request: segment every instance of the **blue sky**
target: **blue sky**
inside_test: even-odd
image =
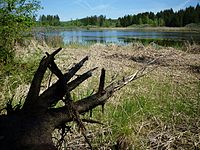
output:
[[[107,18],[116,18],[121,17],[128,14],[136,14],[142,12],[151,11],[156,13],[157,12],[161,10],[172,8],[175,10],[183,9],[191,5],[192,6],[196,6],[199,2],[200,4],[200,0],[41,0],[41,4],[43,8],[43,9],[39,11],[39,15],[45,14],[46,16],[47,14],[54,15],[59,15],[62,21],[65,21],[73,19],[82,18],[87,16],[98,15],[106,15]]]

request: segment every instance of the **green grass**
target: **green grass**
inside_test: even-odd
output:
[[[22,58],[16,57],[13,61],[12,63],[9,63],[5,65],[2,65],[0,69],[0,89],[1,93],[0,104],[0,109],[2,109],[9,100],[13,101],[12,103],[13,105],[17,105],[20,100],[22,97],[23,99],[25,95],[24,95],[18,91],[18,89],[20,86],[21,85],[27,85],[30,83],[31,83],[33,76],[39,64],[39,62],[42,57],[41,53],[40,52],[36,52],[31,55],[27,56],[28,57]],[[15,96],[17,95],[21,96],[19,95],[22,94],[21,97]],[[20,98],[20,99],[16,99],[16,98]]]
[[[200,122],[200,81],[196,80],[194,81],[189,78],[185,81],[181,78],[176,82],[171,73],[163,75],[163,74],[157,71],[129,84],[114,95],[105,106],[105,113],[102,114],[100,106],[93,110],[93,118],[104,123],[104,126],[87,126],[88,131],[96,131],[91,143],[97,147],[97,148],[103,146],[107,148],[115,144],[119,137],[126,137],[126,139],[130,145],[130,149],[134,148],[135,149],[167,149],[165,145],[172,149],[177,149],[178,146],[181,149],[191,149],[200,148],[199,142],[199,129],[198,125]],[[14,98],[13,105],[16,105],[20,100],[18,95],[22,94],[19,89],[20,85],[29,85],[36,69],[37,69],[39,62],[42,57],[42,52],[40,51],[23,58],[16,58],[13,64],[8,64],[0,67],[0,81],[1,99],[0,103],[1,107],[5,106],[5,102],[13,98]],[[93,92],[93,89],[97,89],[98,81],[98,77],[93,77],[72,92],[72,99],[76,101],[88,96]],[[81,47],[87,49],[89,46],[84,46],[74,43],[73,43],[67,47],[75,48],[79,48]],[[85,118],[89,118],[89,113],[82,116]],[[190,142],[191,141],[197,142],[197,146],[195,148],[195,144]],[[106,82],[112,77],[106,76]],[[47,81],[48,74],[47,72],[45,79]],[[20,99],[24,99],[23,95]]]
[[[80,48],[85,49],[83,48],[87,49],[93,44],[95,43],[90,42],[92,43],[84,43],[86,44],[82,43],[74,42],[69,42],[71,43],[66,43],[65,46],[67,48],[74,48],[75,49]]]
[[[200,90],[199,82],[196,82],[194,86],[195,90],[184,86],[176,86],[173,82],[169,80],[162,83],[152,79],[146,77],[140,81],[136,81],[137,86],[142,85],[146,87],[148,91],[134,91],[135,85],[130,85],[121,92],[123,93],[120,97],[120,104],[107,103],[105,109],[106,110],[105,114],[101,114],[101,108],[97,108],[93,112],[94,118],[103,120],[107,125],[111,127],[112,131],[112,136],[108,136],[107,142],[111,141],[115,142],[120,135],[127,137],[132,145],[133,145],[138,149],[146,149],[149,145],[148,136],[156,130],[162,130],[163,126],[174,127],[183,123],[186,123],[186,127],[189,132],[190,130],[189,126],[193,126],[193,122],[187,120],[193,120],[193,118],[199,118],[200,110],[199,106],[200,102],[200,98],[199,94]],[[175,128],[171,134],[176,134],[176,130]],[[197,135],[192,133],[190,136],[194,137]],[[167,128],[165,132],[171,132]],[[181,142],[179,147],[183,146]]]

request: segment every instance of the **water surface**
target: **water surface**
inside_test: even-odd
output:
[[[171,42],[182,43],[186,41],[199,43],[200,41],[200,35],[199,33],[181,32],[174,32],[148,31],[128,30],[67,30],[69,31],[55,32],[50,33],[51,35],[58,34],[62,36],[64,40],[65,43],[79,43],[83,44],[90,43],[109,43],[122,44],[126,44],[138,40],[151,42],[162,41],[165,43],[167,42]]]

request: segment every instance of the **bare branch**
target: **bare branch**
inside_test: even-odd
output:
[[[92,146],[86,135],[86,129],[83,122],[94,123],[102,124],[97,121],[89,119],[81,119],[80,114],[82,114],[90,111],[94,108],[100,105],[104,105],[111,96],[117,91],[129,83],[141,77],[154,70],[154,68],[148,66],[153,63],[153,61],[148,63],[148,64],[129,76],[124,77],[120,80],[114,81],[106,87],[105,84],[105,69],[102,69],[100,77],[99,86],[96,93],[92,94],[89,96],[78,101],[73,101],[69,91],[71,91],[87,79],[92,76],[92,73],[96,68],[90,70],[79,76],[75,80],[70,81],[72,78],[88,59],[88,57],[84,58],[67,72],[68,73],[63,74],[54,61],[54,57],[61,49],[61,48],[49,55],[47,52],[47,57],[44,57],[41,61],[39,66],[35,74],[29,91],[22,110],[19,105],[13,108],[9,103],[7,109],[10,110],[7,115],[0,116],[0,125],[3,132],[2,136],[1,141],[5,141],[5,145],[3,142],[3,149],[11,149],[15,148],[20,149],[25,147],[34,149],[40,148],[41,149],[55,149],[53,143],[51,134],[53,130],[61,126],[63,132],[61,140],[64,140],[65,123],[75,121],[78,125],[86,141],[92,150]],[[49,68],[58,78],[57,82],[51,86],[39,96],[41,83],[47,68]],[[56,105],[59,100],[61,100],[66,104],[60,108],[53,108],[51,107],[54,102]],[[8,145],[14,141],[14,146]],[[3,131],[4,129],[8,130],[8,134]]]
[[[63,80],[64,79],[64,75],[63,74],[56,64],[55,63],[53,59],[52,61],[49,65],[48,67],[52,73],[53,73],[59,78],[57,79]]]
[[[63,85],[62,81],[60,80],[58,81],[50,87],[45,92],[40,95],[38,102],[40,105],[47,109],[47,108],[51,106],[51,104],[57,103],[57,101],[61,100],[64,96],[66,94],[66,90],[65,88],[67,87],[70,92],[71,91],[74,89],[80,84],[84,81],[88,79],[88,78],[92,76],[92,72],[96,69],[98,68],[94,68],[83,74],[67,84],[68,85]],[[66,87],[64,87],[62,86],[66,86]]]
[[[104,67],[101,71],[100,81],[99,86],[98,92],[100,95],[103,94],[104,87],[105,83],[105,71]]]
[[[51,71],[50,74],[49,80],[47,86],[48,89],[50,86],[53,74]]]
[[[73,67],[65,74],[64,75],[64,82],[67,83],[75,74],[83,65],[88,59],[88,56],[87,56],[84,58],[78,63]]]
[[[67,101],[65,101],[65,104],[69,106],[71,111],[70,117],[71,115],[75,121],[76,121],[78,126],[79,126],[79,130],[80,129],[83,136],[84,136],[85,140],[88,144],[91,150],[92,149],[93,149],[91,144],[89,140],[86,135],[86,128],[80,117],[80,115],[78,111],[76,109],[76,107],[75,107],[71,97],[70,91],[69,93],[68,89],[65,90],[67,91],[66,94]]]
[[[104,125],[104,124],[98,121],[91,119],[82,119],[82,121],[87,123],[96,124]]]
[[[69,89],[69,91],[71,91],[77,87],[79,85],[90,77],[92,76],[92,72],[96,70],[97,68],[98,67],[94,68],[81,75],[74,80],[68,83],[67,85]]]
[[[89,145],[91,149],[92,147],[85,133],[85,127],[83,123],[84,122],[101,124],[100,122],[88,119],[80,119],[80,114],[90,111],[94,108],[100,105],[104,105],[102,106],[102,110],[103,112],[103,107],[106,102],[114,93],[115,92],[119,90],[126,85],[132,81],[137,79],[143,76],[148,73],[148,70],[145,74],[145,70],[147,69],[147,66],[144,66],[144,67],[137,71],[133,74],[129,76],[125,77],[123,77],[123,79],[113,82],[105,88],[104,89],[105,83],[105,71],[106,70],[102,69],[100,78],[99,87],[97,93],[96,93],[78,101],[74,102],[71,100],[71,96],[68,90],[66,93],[66,97],[68,100],[65,106],[61,108],[56,109],[52,109],[50,110],[53,115],[55,126],[59,125],[60,123],[73,121],[75,120],[79,126],[82,132],[82,134],[85,138],[86,141]],[[81,83],[86,79],[91,76],[91,70],[78,77],[74,80],[68,84],[71,90],[73,89]]]
[[[105,70],[104,67],[101,71],[101,73],[99,85],[98,93],[99,95],[103,95],[105,91],[104,92],[105,80]],[[104,113],[104,107],[105,103],[103,103],[102,106],[102,113]],[[92,109],[91,111],[91,116],[92,114]]]
[[[99,87],[97,93],[94,94],[75,102],[73,104],[75,108],[80,114],[91,111],[91,110],[99,105],[104,105],[108,99],[109,98],[113,95],[113,93],[119,90],[126,85],[136,79],[140,78],[149,73],[155,69],[155,67],[152,69],[150,71],[148,66],[150,65],[158,59],[155,59],[131,75],[124,77],[121,80],[115,81],[110,84],[105,88],[104,89],[105,83],[105,71],[106,70],[102,69],[100,79]],[[89,77],[92,75],[90,74],[93,69],[78,77],[74,80],[67,84],[69,92],[70,91],[72,90]],[[58,88],[58,86],[52,86],[49,90],[54,88],[54,96],[48,97],[52,100],[54,100],[62,97],[64,93],[59,92],[62,90],[57,90]],[[65,111],[62,110],[60,113],[63,114]],[[63,119],[59,120],[62,121],[62,120]],[[70,118],[65,118],[68,119]]]
[[[55,55],[59,52],[60,52],[61,48],[59,48],[50,55],[45,58],[44,56],[40,63],[38,68],[33,78],[30,89],[29,90],[27,97],[24,104],[23,109],[29,109],[35,105],[35,100],[38,99],[39,94],[42,80],[46,71],[48,66],[52,60],[53,60]]]
[[[88,112],[90,110],[91,110],[99,105],[103,105],[107,100],[109,98],[113,95],[113,93],[119,90],[126,85],[134,80],[135,80],[142,77],[147,74],[154,70],[156,68],[154,68],[149,71],[145,72],[145,71],[147,68],[147,66],[144,66],[144,67],[137,71],[133,74],[129,76],[125,77],[123,77],[123,79],[113,82],[104,89],[104,93],[101,95],[98,94],[98,91],[97,93],[83,99],[79,101],[75,102],[76,107],[80,114],[81,113]]]
[[[83,65],[88,59],[88,55],[84,58],[67,72],[63,75],[59,68],[57,66],[54,61],[54,58],[51,56],[55,56],[56,53],[57,55],[58,50],[51,54],[52,55],[47,54],[48,56],[47,58],[51,57],[51,58],[46,66],[47,69],[47,65],[51,71],[59,78],[59,80],[45,91],[39,96],[36,98],[35,98],[37,102],[34,103],[38,105],[36,106],[39,107],[41,111],[44,111],[48,109],[52,104],[52,103],[56,103],[63,98],[66,93],[67,83],[75,74]],[[80,84],[80,81],[84,82],[83,78],[84,79],[86,80],[90,75],[91,77],[90,72],[94,71],[93,70],[93,68],[89,73],[88,71],[88,75],[84,75],[84,77],[80,80],[77,79],[75,83],[75,80],[73,83],[75,84],[71,84],[72,88],[74,88]],[[88,76],[87,78],[85,77]],[[26,103],[28,103],[27,101]],[[39,95],[39,92],[38,93]],[[38,111],[39,113],[39,110]]]

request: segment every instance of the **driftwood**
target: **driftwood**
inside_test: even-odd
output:
[[[99,83],[99,87],[97,92],[89,96],[78,101],[74,102],[71,97],[70,92],[90,77],[92,76],[92,73],[96,68],[90,70],[79,76],[75,79],[71,81],[72,77],[75,76],[76,72],[81,68],[88,59],[88,57],[83,58],[80,62],[74,65],[67,73],[63,74],[54,61],[54,56],[62,50],[60,48],[51,54],[47,54],[47,56],[42,59],[36,72],[34,76],[28,93],[23,106],[13,108],[11,104],[8,103],[7,108],[7,115],[0,115],[0,149],[3,150],[57,150],[56,146],[52,143],[52,132],[57,128],[68,128],[64,125],[69,122],[74,121],[78,124],[86,141],[92,150],[91,145],[85,134],[85,128],[83,122],[98,123],[98,121],[90,120],[81,120],[80,115],[86,112],[90,111],[94,108],[100,105],[104,106],[107,101],[113,94],[115,92],[120,89],[128,83],[146,74],[145,72],[146,66],[139,70],[135,73],[129,76],[125,77],[121,80],[113,82],[105,87],[105,71],[106,70],[102,69]],[[40,95],[41,82],[48,67],[51,72],[57,76],[58,78],[57,82],[52,85],[42,93]],[[61,100],[66,104],[63,107],[57,108],[52,107]]]

